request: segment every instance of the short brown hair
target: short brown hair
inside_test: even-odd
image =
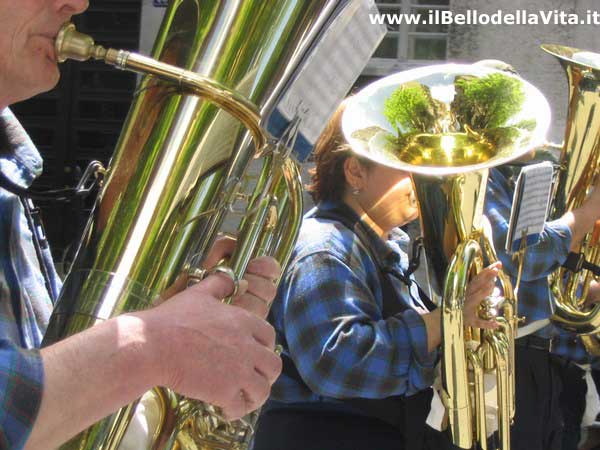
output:
[[[356,156],[361,163],[368,167],[370,166],[370,161],[353,154],[350,146],[346,141],[343,135],[341,125],[342,117],[345,110],[346,100],[336,110],[315,144],[312,159],[315,163],[315,167],[309,171],[311,178],[311,183],[306,186],[315,203],[322,201],[338,201],[342,199],[346,189],[346,180],[344,170],[344,163],[349,156]]]

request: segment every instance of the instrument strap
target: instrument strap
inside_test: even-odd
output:
[[[39,208],[35,207],[31,199],[19,196],[19,199],[22,205],[27,222],[32,234],[32,240],[41,273],[42,273],[47,291],[53,304],[55,304],[57,299],[52,284],[50,274],[50,269],[47,265],[46,260],[43,256],[43,251],[48,250],[48,244]]]
[[[415,270],[419,267],[423,242],[422,236],[413,241],[413,249],[407,272],[403,272],[397,269],[391,269],[387,268],[381,259],[381,255],[376,252],[371,243],[372,241],[364,224],[347,205],[341,205],[331,209],[325,210],[317,209],[310,217],[332,220],[338,221],[354,233],[377,268],[377,272],[382,290],[383,298],[383,309],[382,314],[384,318],[390,317],[395,314],[404,310],[398,307],[401,305],[397,292],[392,283],[389,277],[392,276],[398,279],[408,287],[409,294],[412,296],[411,287],[414,283],[418,290],[420,299],[430,311],[436,308],[436,306],[418,284],[411,277]]]
[[[582,253],[569,252],[565,261],[562,266],[568,270],[575,273],[579,272],[584,269],[589,270],[597,277],[600,277],[600,266],[586,260],[585,255]]]
[[[30,189],[26,189],[14,183],[9,179],[0,171],[0,187],[22,198],[29,198],[35,200],[64,201],[70,200],[78,195],[76,188],[68,188],[55,190],[37,191]]]
[[[13,182],[0,170],[0,187],[17,196],[34,200],[61,202],[67,202],[79,198],[85,198],[101,181],[104,169],[99,161],[91,161],[85,170],[77,186],[61,189],[39,191],[28,188],[24,188]],[[94,179],[90,184],[90,180]]]
[[[32,191],[23,188],[13,182],[0,170],[0,187],[14,195],[18,198],[22,206],[25,218],[32,237],[32,242],[38,263],[39,268],[44,280],[45,287],[51,301],[54,305],[57,299],[55,291],[52,284],[50,273],[51,269],[43,255],[43,252],[48,249],[48,243],[43,225],[39,208],[35,207],[29,194]],[[8,148],[10,146],[4,124],[0,125],[0,146]],[[18,324],[21,320],[20,315],[21,306],[15,305],[14,310]]]
[[[103,171],[99,162],[91,161],[76,187],[60,189],[40,191],[22,187],[11,180],[0,170],[0,187],[18,197],[23,207],[24,214],[32,234],[32,241],[49,296],[54,304],[57,300],[50,277],[50,269],[47,265],[47,262],[42,253],[48,249],[48,245],[41,215],[41,210],[33,204],[33,200],[46,201],[65,203],[71,202],[78,228],[82,230],[85,223],[83,219],[84,200],[100,182]],[[94,178],[92,182],[88,181]]]

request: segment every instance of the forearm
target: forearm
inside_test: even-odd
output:
[[[92,424],[122,407],[140,396],[154,384],[150,358],[143,353],[147,348],[143,321],[135,316],[123,316],[101,324],[44,349],[41,351],[45,374],[44,389],[40,409],[30,437],[26,445],[25,449],[40,449],[55,448]]]
[[[583,207],[566,213],[562,218],[568,225],[571,230],[572,238],[569,251],[575,252],[579,251],[581,243],[586,234],[591,231],[594,226],[596,219],[596,215],[592,211],[588,211],[588,208]]]

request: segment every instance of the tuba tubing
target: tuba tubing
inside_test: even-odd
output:
[[[508,276],[501,272],[499,278],[504,298],[487,300],[481,303],[479,314],[482,319],[496,318],[500,326],[492,331],[463,326],[463,312],[467,285],[472,276],[480,271],[484,265],[498,260],[489,231],[484,225],[483,209],[489,169],[506,163],[523,155],[543,142],[549,124],[550,110],[545,98],[535,87],[518,77],[490,69],[452,64],[419,68],[394,74],[373,83],[351,98],[345,111],[342,124],[345,137],[357,154],[378,163],[410,173],[418,206],[432,299],[441,309],[441,397],[448,414],[448,427],[452,442],[460,448],[488,448],[484,377],[491,374],[496,381],[500,446],[502,450],[510,450],[510,424],[515,412],[514,344],[518,322],[517,299]]]
[[[597,110],[600,103],[600,66],[592,64],[600,60],[600,55],[571,47],[544,44],[541,49],[557,58],[566,73],[569,92],[567,120],[564,143],[561,152],[559,168],[550,217],[555,219],[581,206],[588,194],[597,174],[600,160],[600,115]],[[600,330],[600,304],[587,309],[583,305],[590,283],[595,277],[591,271],[583,269],[577,273],[560,266],[549,278],[550,289],[555,301],[555,312],[551,319],[557,326],[582,335],[597,334]],[[596,223],[593,231],[586,236],[577,252],[589,262],[600,266],[600,244],[598,240],[600,224]],[[600,344],[591,336],[583,336],[583,341],[589,351],[594,354],[600,354]]]

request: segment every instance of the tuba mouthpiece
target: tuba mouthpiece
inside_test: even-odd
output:
[[[91,58],[99,60],[105,59],[107,51],[104,47],[96,44],[91,36],[78,32],[73,23],[65,23],[61,28],[57,36],[55,43],[55,48],[57,59],[60,63],[64,62],[68,59],[73,59],[79,61],[85,61]]]

